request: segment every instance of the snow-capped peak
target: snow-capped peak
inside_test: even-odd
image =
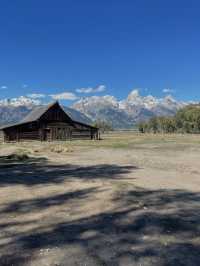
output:
[[[94,106],[98,107],[99,105],[103,106],[107,106],[118,107],[118,103],[117,99],[113,96],[109,95],[104,95],[106,96],[94,96],[82,98],[74,104],[75,106],[80,105],[85,105]]]
[[[149,110],[156,106],[160,101],[160,100],[156,98],[151,95],[145,96],[144,97],[140,95],[138,90],[133,90],[128,96],[124,101],[123,99],[120,103],[120,107],[123,109],[126,109],[130,111],[131,110],[136,107],[145,108]]]
[[[41,101],[40,100],[32,99],[28,97],[22,96],[21,96],[17,98],[6,99],[0,100],[0,106],[12,106],[16,107],[21,106],[32,106],[41,104]]]
[[[177,102],[173,97],[172,95],[169,95],[165,96],[163,100],[166,102],[170,102],[168,103],[172,102],[175,103],[173,102]]]
[[[129,93],[129,94],[127,98],[128,101],[133,101],[139,99],[137,98],[141,98],[139,94],[139,90],[135,89],[133,90]]]

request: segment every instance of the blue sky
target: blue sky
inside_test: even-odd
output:
[[[73,93],[78,97],[83,96],[111,94],[120,99],[125,98],[131,89],[140,88],[142,95],[151,94],[158,97],[162,97],[167,93],[162,91],[170,89],[176,98],[183,100],[200,100],[200,1],[170,0],[83,0],[29,0],[4,1],[0,0],[0,98],[10,98],[30,94],[36,94],[54,95],[62,93]],[[87,89],[85,94],[83,88]],[[70,104],[71,100],[65,103]]]

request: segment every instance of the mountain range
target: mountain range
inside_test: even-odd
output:
[[[95,96],[83,98],[73,104],[71,108],[78,110],[84,114],[92,120],[104,120],[112,124],[113,128],[131,128],[137,123],[141,121],[146,121],[151,118],[155,116],[171,116],[175,114],[178,110],[188,104],[188,103],[177,101],[173,97],[169,95],[163,98],[159,99],[150,95],[144,97],[140,95],[138,90],[132,90],[126,99],[119,101],[113,96],[108,95],[104,96]]]
[[[71,107],[63,107],[68,114],[75,120],[90,124],[94,121],[99,120],[103,120],[108,122],[115,128],[131,128],[140,121],[146,121],[154,116],[169,116],[173,115],[181,108],[189,103],[176,101],[173,97],[169,95],[163,98],[157,98],[150,95],[142,97],[137,90],[132,90],[126,99],[119,101],[113,96],[109,95],[101,96],[94,96],[82,98],[74,103]],[[42,103],[38,100],[26,97],[22,96],[18,98],[0,100],[0,125],[6,124],[19,121],[27,115],[35,107]]]

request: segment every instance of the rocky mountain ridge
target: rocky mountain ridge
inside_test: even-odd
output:
[[[163,98],[159,99],[150,95],[144,97],[140,95],[138,90],[133,90],[125,100],[119,101],[113,96],[108,95],[102,96],[95,96],[83,98],[73,104],[72,108],[77,110],[83,113],[88,116],[92,120],[98,120],[98,119],[106,121],[112,124],[114,128],[131,128],[137,123],[141,121],[145,121],[149,119],[154,116],[170,116],[175,114],[180,108],[184,107],[188,103],[176,101],[173,97],[169,95]]]

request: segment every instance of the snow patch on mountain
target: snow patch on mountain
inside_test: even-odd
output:
[[[36,105],[40,105],[41,103],[41,101],[40,100],[27,97],[23,96],[21,96],[17,98],[6,99],[0,100],[0,106],[14,106],[12,107],[24,106],[31,107]]]

